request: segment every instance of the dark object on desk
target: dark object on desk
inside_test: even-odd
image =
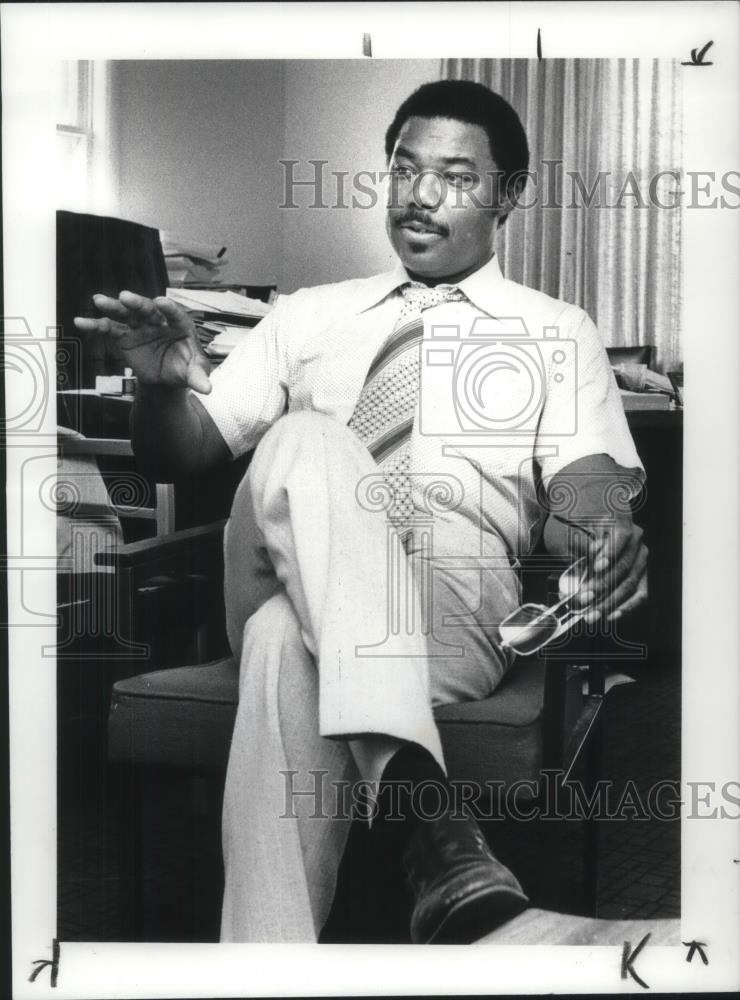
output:
[[[273,284],[269,285],[253,285],[241,283],[228,283],[216,282],[212,283],[194,282],[185,282],[182,289],[221,291],[234,291],[244,295],[249,298],[255,299],[268,303],[270,300],[270,296],[277,290],[277,286]]]
[[[261,317],[251,316],[246,316],[240,313],[218,312],[203,311],[202,313],[195,312],[191,314],[197,319],[200,316],[204,322],[233,326],[238,326],[246,328],[252,328],[257,325],[261,321]]]
[[[668,375],[674,390],[676,403],[683,408],[684,403],[683,399],[684,377],[683,371],[670,371]]]
[[[58,425],[75,431],[87,438],[117,439],[129,443],[130,435],[131,410],[133,397],[128,395],[114,396],[103,395],[92,390],[86,392],[63,390],[58,392],[56,400]]]
[[[57,266],[57,318],[60,346],[66,344],[68,348],[58,351],[58,361],[62,385],[64,389],[94,388],[96,375],[120,374],[125,364],[105,337],[81,334],[73,325],[74,315],[97,317],[91,296],[98,291],[115,297],[125,289],[150,297],[164,295],[167,285],[167,273],[158,230],[136,223],[115,218],[59,211],[56,220]],[[74,343],[80,344],[81,350],[73,347]]]
[[[652,392],[646,391],[638,392],[620,389],[620,394],[623,406],[626,413],[637,411],[669,411],[671,403],[669,395],[661,392]]]
[[[625,346],[607,347],[606,350],[609,361],[612,366],[620,364],[646,364],[649,368],[652,362],[653,350],[653,345],[637,345],[633,346]]]

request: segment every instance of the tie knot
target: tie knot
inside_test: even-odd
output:
[[[463,300],[466,296],[457,286],[445,284],[429,287],[418,282],[411,282],[401,287],[404,303],[403,312],[408,313],[415,310],[420,313],[424,310],[445,302]]]

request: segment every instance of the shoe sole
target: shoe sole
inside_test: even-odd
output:
[[[529,900],[521,894],[505,887],[485,888],[479,892],[462,900],[453,907],[431,934],[421,943],[432,944],[469,944],[474,943],[522,912],[529,906]]]

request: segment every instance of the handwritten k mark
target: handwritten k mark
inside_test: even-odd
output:
[[[709,961],[703,949],[707,947],[706,943],[693,940],[689,942],[682,942],[689,950],[686,957],[686,961],[690,964],[695,953],[698,953],[704,965],[708,965]]]
[[[704,47],[699,50],[695,48],[691,50],[691,60],[682,62],[681,65],[686,66],[712,66],[713,62],[704,62],[704,57],[710,47],[714,44],[713,41],[709,41]]]

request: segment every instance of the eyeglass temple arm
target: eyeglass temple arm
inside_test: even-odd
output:
[[[597,540],[599,536],[591,529],[580,523],[556,514],[550,514],[551,517],[561,523],[571,527],[584,533],[593,540]]]

